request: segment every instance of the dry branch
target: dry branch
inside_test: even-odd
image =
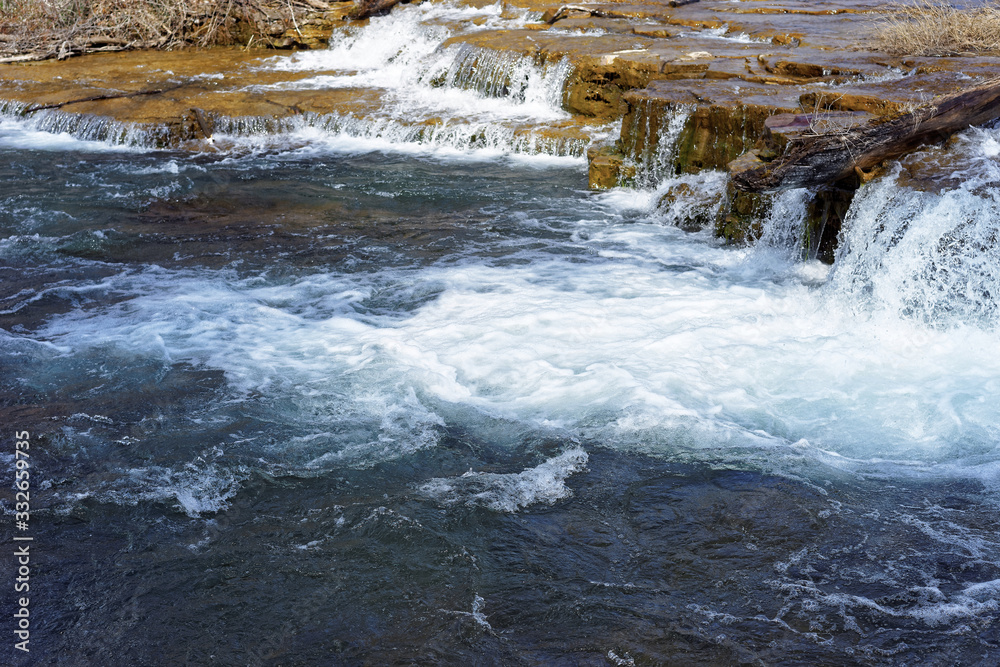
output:
[[[830,184],[856,173],[856,169],[867,170],[886,160],[901,156],[925,144],[940,142],[958,131],[1000,118],[1000,79],[994,79],[960,92],[939,97],[909,113],[887,120],[867,114],[833,113],[817,116],[813,114],[779,114],[766,120],[762,146],[730,163],[728,168],[736,187],[742,191],[757,192]]]
[[[386,13],[403,0],[357,0],[355,7],[350,14],[351,18],[358,20],[364,19]]]
[[[21,115],[26,115],[44,110],[54,109],[58,109],[68,105],[86,102],[142,96],[159,94],[180,88],[181,84],[170,87],[125,93],[120,93],[106,94],[71,100],[63,102],[29,107],[23,111]]]
[[[333,9],[330,4],[321,0],[1,0],[0,5],[0,63],[67,57],[89,52],[143,48],[162,48],[166,49],[223,44],[245,43],[251,37],[263,44],[271,43],[270,37],[296,27],[310,14]]]

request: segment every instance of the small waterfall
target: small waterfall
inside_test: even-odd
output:
[[[460,151],[489,150],[509,154],[582,157],[591,139],[579,132],[553,132],[549,125],[517,119],[509,124],[488,119],[454,117],[408,118],[404,114],[359,116],[346,112],[326,114],[309,113],[282,118],[258,116],[212,116],[218,147],[228,139],[238,143],[248,139],[260,146],[270,142],[278,145],[301,142],[287,136],[308,129],[323,131],[331,140],[339,136],[358,139],[379,140],[393,144],[421,144],[433,149],[449,148]],[[9,119],[26,131],[68,135],[80,140],[98,142],[108,145],[151,149],[175,146],[185,138],[184,133],[164,124],[140,124],[117,121],[113,118],[48,109],[24,115],[30,105],[8,102],[0,108],[0,117]],[[552,67],[553,74],[547,79],[565,77],[565,68]]]
[[[384,83],[391,83],[391,78],[412,77],[414,67],[437,50],[441,43],[454,34],[455,30],[446,23],[449,18],[459,21],[465,18],[495,19],[500,13],[497,6],[462,10],[445,4],[425,4],[400,6],[385,16],[373,17],[365,25],[350,25],[331,34],[328,49],[300,52],[288,57],[271,58],[268,64],[269,69],[287,71],[330,70],[360,74],[376,73],[376,79]]]
[[[147,124],[125,123],[107,117],[63,112],[56,110],[44,110],[31,115],[29,125],[32,129],[53,133],[66,133],[83,140],[104,142],[109,144],[142,148],[154,148],[166,146],[171,143],[172,133],[169,127],[159,124]]]
[[[913,318],[935,326],[970,324],[992,328],[1000,326],[1000,189],[992,187],[970,189],[963,187],[938,193],[917,191],[897,183],[898,170],[859,191],[845,221],[831,286],[857,308],[888,311],[904,318]]]
[[[168,126],[159,124],[141,124],[121,122],[107,117],[67,112],[57,109],[45,109],[34,112],[29,111],[33,105],[17,102],[6,102],[0,106],[0,117],[4,117],[16,122],[26,131],[43,132],[51,134],[65,134],[81,140],[106,143],[111,145],[150,149],[170,145],[173,133]]]
[[[437,106],[448,103],[437,92],[440,88],[473,91],[477,97],[502,99],[514,106],[566,116],[561,108],[564,84],[571,70],[568,60],[549,62],[526,55],[463,44],[447,45],[447,40],[459,33],[459,24],[449,21],[463,21],[461,28],[466,34],[486,28],[517,29],[525,24],[528,13],[520,10],[509,16],[509,9],[499,3],[479,9],[433,4],[401,7],[387,16],[373,18],[368,25],[348,28],[333,35],[327,50],[301,53],[288,58],[271,59],[270,68],[275,70],[333,72],[334,76],[323,76],[321,83],[329,86],[372,87],[385,89],[400,107],[411,113],[416,108]],[[482,25],[471,23],[469,19],[479,19]],[[475,106],[470,99],[466,105]]]
[[[10,100],[0,100],[0,115],[5,116],[10,116],[15,117],[22,116],[27,109],[32,105],[26,103]]]
[[[695,109],[695,105],[660,105],[649,99],[644,99],[637,106],[637,112],[631,115],[627,136],[632,138],[632,145],[625,146],[626,151],[636,163],[636,184],[642,187],[655,187],[665,179],[676,175],[675,162],[679,146],[679,141]]]
[[[458,29],[449,19],[466,19],[462,26],[468,31],[472,15],[484,19],[483,27],[520,27],[528,14],[505,15],[506,10],[500,4],[478,9],[428,5],[402,7],[387,16],[373,19],[368,25],[345,30],[332,39],[329,49],[270,60],[271,69],[324,72],[318,76],[274,86],[280,88],[368,87],[379,90],[382,97],[377,109],[341,109],[325,114],[307,114],[277,121],[261,118],[218,119],[216,131],[237,140],[270,141],[267,135],[319,130],[330,141],[347,138],[399,145],[419,144],[434,149],[498,151],[507,154],[536,154],[582,157],[590,139],[580,130],[553,128],[551,124],[571,118],[562,108],[565,83],[573,68],[566,59],[548,63],[526,55],[461,44],[442,46]]]
[[[656,142],[654,156],[648,167],[649,171],[653,178],[658,180],[674,172],[674,161],[677,155],[678,140],[694,110],[694,106],[683,106],[674,108],[672,113],[667,117],[665,126],[661,126]]]
[[[787,261],[796,261],[815,258],[815,249],[811,239],[807,238],[808,230],[807,219],[808,207],[815,194],[807,188],[800,188],[785,191],[771,196],[770,210],[761,222],[760,234],[754,245],[754,254],[758,257],[764,255],[780,257]]]
[[[306,142],[333,142],[346,138],[380,142],[378,148],[388,148],[388,144],[422,144],[433,150],[492,151],[508,154],[582,157],[590,140],[587,132],[568,122],[571,116],[562,109],[564,87],[572,68],[567,59],[549,62],[525,55],[460,44],[443,46],[451,36],[491,28],[521,28],[530,14],[499,4],[477,8],[431,3],[401,7],[387,16],[374,18],[366,25],[349,27],[335,33],[328,49],[268,58],[265,69],[292,72],[312,72],[315,76],[249,87],[248,92],[342,88],[365,89],[371,93],[362,103],[346,101],[325,113],[308,113],[286,118],[213,116],[216,149],[228,140],[253,146],[301,144],[304,137],[289,136],[307,131]],[[16,118],[28,130],[68,134],[80,139],[144,148],[175,147],[193,136],[179,118],[180,125],[143,125],[120,122],[106,118],[48,110],[24,116],[24,107],[10,104],[1,112]]]
[[[332,33],[327,52],[316,52],[328,65],[340,70],[383,70],[390,67],[405,70],[417,65],[436,50],[442,42],[452,35],[453,31],[446,26],[432,22],[437,13],[433,7],[427,6],[413,11],[397,11],[393,11],[385,16],[372,18],[367,25],[350,28]]]
[[[445,120],[411,123],[387,117],[358,117],[348,114],[305,114],[283,119],[256,117],[221,118],[215,122],[217,145],[233,144],[261,147],[271,143],[281,145],[309,143],[347,139],[375,142],[389,146],[415,145],[431,149],[449,149],[459,151],[487,151],[517,155],[543,155],[579,158],[583,156],[589,143],[587,137],[553,134],[540,128],[509,126],[487,122],[449,122]]]
[[[518,104],[535,105],[551,110],[560,110],[565,83],[572,69],[568,59],[562,59],[554,63],[538,63],[530,56],[475,47],[465,44],[448,48],[429,65],[419,82],[432,87],[445,87],[472,90],[486,97],[503,98]]]

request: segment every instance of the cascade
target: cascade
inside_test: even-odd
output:
[[[506,126],[490,121],[408,123],[392,117],[357,117],[347,114],[305,114],[281,120],[257,117],[223,118],[216,122],[216,145],[231,148],[294,145],[317,141],[336,142],[340,139],[360,140],[359,148],[365,145],[392,150],[397,149],[475,151],[529,156],[536,155],[579,158],[585,153],[590,138],[582,134],[555,134],[530,126]]]
[[[121,122],[107,117],[63,112],[57,109],[45,109],[35,112],[28,112],[32,105],[22,103],[8,102],[0,105],[0,117],[15,123],[25,131],[45,133],[57,135],[64,134],[83,141],[99,142],[111,145],[140,148],[154,148],[166,144],[170,138],[170,129],[159,125],[139,125]]]
[[[661,114],[650,99],[638,102],[645,107],[642,113],[630,114],[628,121],[629,125],[622,134],[631,143],[625,147],[626,154],[636,156],[635,165],[636,172],[635,183],[641,187],[655,187],[665,178],[670,177],[676,174],[675,160],[677,156],[678,142],[695,109],[694,105],[677,105],[668,107]]]
[[[424,73],[418,78],[421,84],[436,87],[440,86],[473,90],[486,97],[503,98],[522,105],[536,105],[548,111],[558,113],[561,107],[563,92],[566,80],[571,71],[571,65],[567,59],[561,59],[554,64],[544,63],[540,65],[531,57],[514,53],[495,51],[463,44],[447,48],[425,67]]]
[[[1000,324],[1000,190],[995,186],[979,187],[966,185],[938,192],[923,192],[898,185],[895,172],[862,189],[856,197],[845,222],[831,286],[857,308],[884,310],[898,317],[915,319],[932,326],[973,325],[993,329]]]
[[[211,114],[218,148],[230,144],[264,144],[301,143],[304,132],[309,140],[347,138],[380,142],[382,147],[424,145],[430,149],[477,150],[515,154],[581,157],[592,138],[605,130],[582,124],[562,109],[563,88],[572,69],[567,59],[543,62],[529,56],[461,44],[445,45],[449,37],[491,27],[520,28],[533,14],[496,5],[480,9],[436,4],[403,7],[387,16],[373,18],[365,25],[336,32],[327,49],[265,59],[259,69],[311,74],[280,83],[252,84],[246,90],[267,94],[272,91],[352,89],[371,91],[356,102],[349,98],[327,113],[309,112],[282,117]],[[148,148],[178,143],[177,128],[162,124],[133,124],[54,109],[31,114],[26,122],[29,129],[57,133],[64,132],[81,139]],[[0,113],[11,118],[18,118],[27,106],[9,102]],[[481,26],[471,22],[472,18],[483,19]]]

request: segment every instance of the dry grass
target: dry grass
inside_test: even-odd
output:
[[[1000,2],[992,1],[971,8],[957,8],[939,0],[917,0],[913,3],[893,5],[889,13],[878,21],[872,34],[872,45],[879,50],[896,55],[931,56],[944,56],[1000,50]]]
[[[327,3],[316,0],[0,0],[0,55],[7,56],[6,60],[33,60],[54,57],[61,58],[80,53],[138,48],[174,48],[236,43],[247,39],[250,34],[264,35],[269,21],[273,24],[278,16],[292,26],[295,22],[295,14],[328,7]]]

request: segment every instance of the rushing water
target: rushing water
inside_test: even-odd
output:
[[[679,211],[656,209],[659,190],[588,192],[583,159],[488,145],[311,125],[264,136],[231,134],[229,150],[207,153],[153,151],[8,119],[0,123],[0,169],[5,186],[0,213],[0,387],[4,425],[33,432],[34,578],[32,656],[16,664],[661,664],[994,665],[1000,657],[1000,449],[999,189],[990,182],[1000,130],[966,133],[964,179],[933,192],[908,189],[892,174],[863,188],[851,209],[834,266],[797,259],[804,192],[782,194],[755,248],[736,249],[670,224]],[[514,109],[541,119],[559,114],[542,65],[510,62],[491,71],[524,71],[522,88],[488,77],[454,86],[467,121],[505,129]],[[332,77],[367,76],[404,102],[441,83],[428,58],[456,82],[467,52],[441,53],[416,39],[443,40],[432,28],[405,32],[407,66],[424,72],[421,85],[393,80],[393,54]],[[323,52],[276,64],[327,70]],[[717,191],[721,176],[684,177],[693,191]],[[331,47],[346,59],[363,32]],[[454,110],[456,97],[427,101]]]

